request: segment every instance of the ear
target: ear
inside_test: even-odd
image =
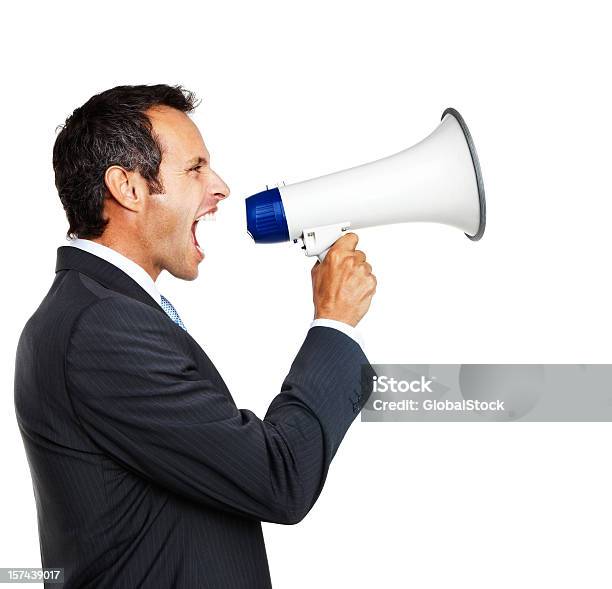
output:
[[[104,180],[110,195],[121,206],[132,211],[137,212],[143,208],[145,203],[145,197],[149,192],[147,183],[138,172],[131,172],[120,166],[115,165],[110,167],[106,170]]]

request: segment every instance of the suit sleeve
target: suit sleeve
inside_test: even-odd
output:
[[[368,397],[362,393],[361,375],[375,374],[358,344],[341,332],[325,327],[311,327],[282,385],[280,393],[273,400],[263,420],[247,409],[238,409],[231,398],[198,369],[187,334],[171,325],[163,314],[143,305],[111,297],[98,301],[84,311],[74,325],[66,356],[66,383],[75,414],[93,443],[125,468],[177,494],[203,504],[264,521],[290,524],[300,521],[309,511],[322,489],[331,462],[347,430]]]

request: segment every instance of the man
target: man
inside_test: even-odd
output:
[[[57,190],[69,220],[71,243],[58,249],[55,282],[21,335],[16,358],[15,408],[33,479],[43,567],[64,567],[65,587],[264,588],[271,585],[260,521],[295,524],[307,514],[321,492],[331,461],[347,429],[367,399],[360,386],[361,368],[368,375],[373,372],[352,331],[368,309],[377,283],[353,233],[342,237],[312,272],[315,318],[282,386],[262,421],[249,410],[239,410],[214,365],[186,330],[172,304],[157,291],[154,282],[163,269],[184,280],[195,280],[203,254],[194,235],[197,222],[229,195],[229,188],[210,167],[210,156],[199,131],[188,115],[195,107],[194,96],[177,86],[121,86],[94,96],[68,118],[54,145],[53,160]]]

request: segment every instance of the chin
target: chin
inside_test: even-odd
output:
[[[173,272],[175,271],[169,271],[173,276],[180,279],[188,281],[192,281],[196,279],[199,274],[199,270],[197,266],[194,268],[184,268],[179,271]]]
[[[191,281],[195,280],[199,274],[199,265],[204,259],[204,253],[201,249],[197,249],[190,245],[182,256],[175,256],[170,259],[166,260],[165,269],[173,276],[182,280]]]
[[[196,267],[193,272],[189,273],[184,279],[185,280],[192,281],[199,277],[199,269],[196,265]]]
[[[166,269],[171,275],[177,278],[188,281],[193,281],[198,277],[199,273],[199,263],[190,262],[179,265],[167,266]]]

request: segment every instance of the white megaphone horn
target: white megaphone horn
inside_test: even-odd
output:
[[[484,233],[486,216],[484,185],[477,154],[471,135],[461,115],[455,109],[449,108],[444,111],[440,124],[430,135],[415,145],[396,154],[348,169],[286,186],[280,186],[252,195],[246,199],[247,230],[256,243],[274,243],[292,240],[301,244],[308,256],[317,255],[322,261],[330,246],[346,231],[372,226],[410,222],[433,222],[449,225],[460,229],[472,240],[479,240]]]

